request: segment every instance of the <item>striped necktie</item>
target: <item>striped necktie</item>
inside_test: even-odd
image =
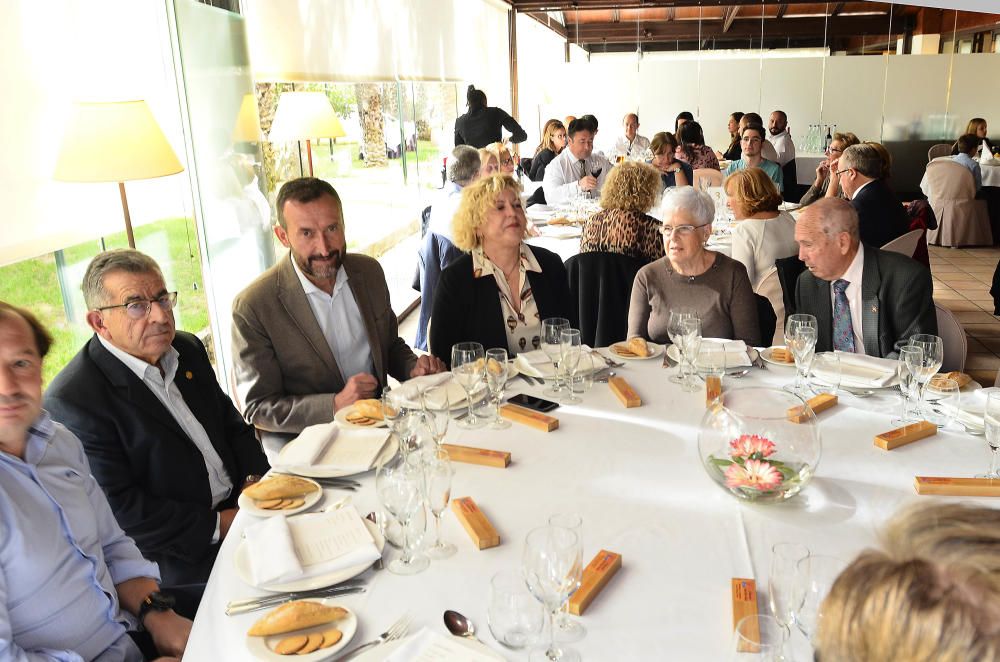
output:
[[[586,163],[584,159],[580,159],[578,163],[579,165],[580,174],[579,179],[584,178],[587,174]]]
[[[843,279],[839,279],[833,283],[834,293],[833,316],[833,349],[853,353],[855,352],[855,341],[851,314],[846,292],[849,282]]]

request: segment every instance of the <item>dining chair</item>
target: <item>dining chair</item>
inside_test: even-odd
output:
[[[931,148],[929,148],[927,157],[929,163],[935,159],[945,156],[951,156],[953,145],[945,143],[934,144]]]
[[[927,235],[928,244],[953,247],[966,246],[992,245],[993,239],[985,201],[976,199],[975,183],[971,172],[960,164],[948,159],[941,159],[927,164],[926,176],[930,192],[929,199],[938,224],[937,228],[929,231]]]
[[[573,306],[577,309],[582,342],[593,347],[610,345],[626,339],[628,314],[632,287],[636,274],[643,264],[640,260],[622,254],[607,252],[587,252],[572,256],[565,263]]]
[[[777,267],[772,267],[760,278],[754,288],[754,294],[765,297],[769,302],[775,316],[775,329],[770,338],[762,337],[760,342],[778,346],[783,343],[783,334],[785,315],[785,308],[783,295]]]
[[[935,302],[938,331],[938,336],[942,338],[944,353],[941,370],[945,372],[964,370],[968,347],[967,337],[963,328],[952,311]]]
[[[693,170],[693,186],[699,190],[703,190],[708,187],[723,186],[724,177],[721,171],[711,168],[699,168]]]
[[[920,242],[923,238],[925,230],[921,229],[916,229],[910,231],[905,234],[890,241],[881,247],[881,250],[895,252],[905,255],[912,258],[913,257]]]

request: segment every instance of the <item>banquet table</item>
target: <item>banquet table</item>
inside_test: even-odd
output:
[[[547,434],[518,424],[506,430],[461,430],[452,425],[444,442],[512,452],[512,463],[505,469],[456,463],[452,498],[472,496],[501,535],[499,547],[478,551],[449,510],[443,519],[442,536],[458,546],[457,554],[414,576],[395,576],[387,570],[366,570],[367,591],[341,600],[359,616],[355,644],[373,639],[406,611],[414,618],[411,632],[425,626],[443,634],[442,612],[452,608],[472,619],[484,644],[510,660],[528,659],[526,652],[501,649],[487,627],[488,582],[497,571],[519,569],[525,534],[557,512],[582,513],[585,560],[604,548],[623,555],[623,567],[580,619],[588,632],[575,646],[586,660],[727,660],[733,623],[729,585],[733,577],[757,579],[761,612],[766,612],[770,547],[777,542],[803,542],[813,551],[849,559],[875,542],[879,528],[901,505],[946,497],[919,497],[913,490],[914,475],[971,476],[988,467],[988,452],[984,440],[949,427],[935,436],[889,452],[874,447],[873,436],[888,429],[899,404],[898,392],[886,391],[865,399],[843,394],[839,405],[818,415],[824,450],[813,481],[796,497],[777,505],[748,505],[737,500],[711,481],[701,463],[697,447],[699,424],[705,411],[704,392],[686,393],[666,380],[669,372],[656,359],[628,361],[616,371],[636,389],[644,404],[625,410],[606,384],[597,383],[579,405],[563,405],[554,412],[560,428]],[[228,617],[223,613],[228,600],[263,594],[241,582],[234,568],[234,554],[246,526],[258,520],[241,511],[222,545],[193,628],[184,660],[249,660],[244,633],[264,612]],[[724,388],[783,385],[793,379],[793,369],[773,366],[766,370],[755,368],[743,379],[725,378]],[[376,509],[373,471],[359,476],[364,487],[352,496],[361,514]],[[508,391],[541,394],[542,388],[514,379]],[[803,636],[793,634],[798,659],[811,659]],[[328,492],[318,507],[342,497],[345,492]],[[963,500],[990,505],[988,498]]]
[[[982,184],[985,187],[1000,187],[1000,161],[994,159],[994,164],[981,164]]]

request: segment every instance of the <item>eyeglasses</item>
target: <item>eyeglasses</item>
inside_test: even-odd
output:
[[[120,304],[111,306],[99,307],[95,310],[102,311],[120,308],[124,308],[128,317],[135,320],[145,319],[149,314],[153,303],[156,303],[162,311],[167,312],[173,309],[177,302],[178,292],[171,292],[152,300],[143,299],[130,301],[124,304]]]
[[[828,152],[835,152],[842,153],[844,149],[840,149],[830,146],[828,146],[826,150]]]
[[[834,173],[836,176],[840,176],[843,173],[850,171],[852,168],[848,168],[841,170],[837,171]]]
[[[693,225],[685,225],[675,226],[663,225],[660,230],[661,234],[668,240],[674,232],[680,238],[689,236],[697,229],[705,226],[709,224],[702,224],[697,226]]]
[[[758,137],[754,136],[756,137],[743,137],[740,142],[751,143],[762,143],[762,139]]]

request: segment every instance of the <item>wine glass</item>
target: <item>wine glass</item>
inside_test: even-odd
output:
[[[960,399],[961,395],[959,385],[955,380],[938,375],[931,379],[925,388],[925,401],[926,407],[925,418],[939,428],[944,428],[955,419],[956,412],[960,410]]]
[[[382,404],[383,416],[391,433],[396,436],[397,442],[401,453],[405,454],[409,452],[408,443],[403,439],[404,431],[404,422],[409,414],[406,397],[401,389],[391,389],[386,387],[383,391],[381,400]]]
[[[441,517],[450,502],[452,480],[454,469],[446,450],[439,448],[422,452],[422,457],[425,475],[425,497],[427,506],[434,517],[435,523],[435,531],[434,544],[425,551],[426,555],[432,559],[440,560],[451,556],[456,553],[456,548],[453,544],[442,541],[440,535]]]
[[[778,543],[772,546],[771,564],[768,579],[769,602],[771,611],[774,617],[781,625],[787,629],[793,624],[798,605],[796,598],[798,588],[797,577],[797,563],[810,555],[809,549],[803,545],[796,543]]]
[[[822,616],[822,603],[837,577],[848,566],[845,562],[832,556],[811,554],[797,562],[798,603],[799,607],[794,620],[801,631],[810,641],[815,634]]]
[[[451,364],[454,377],[466,392],[468,409],[466,417],[456,422],[458,426],[465,429],[477,429],[482,427],[487,423],[476,417],[474,410],[474,402],[473,393],[483,381],[485,370],[485,357],[482,345],[477,342],[462,342],[455,344],[452,348],[452,359]]]
[[[787,659],[785,655],[785,647],[789,634],[789,630],[785,628],[774,618],[770,616],[753,614],[742,618],[736,625],[733,632],[732,657],[733,662],[741,662],[753,660],[759,662],[783,662]]]
[[[507,362],[508,358],[506,349],[495,348],[486,351],[486,382],[490,397],[494,405],[494,416],[490,425],[490,429],[507,429],[512,424],[500,415],[500,406],[502,401],[504,389],[507,381],[508,371]]]
[[[561,355],[561,330],[570,328],[569,320],[562,318],[550,318],[542,321],[541,336],[541,348],[553,364],[555,372],[552,386],[543,391],[544,395],[556,396],[560,395],[562,390],[559,377],[559,366],[558,361]]]
[[[537,662],[578,662],[581,658],[575,650],[557,647],[553,620],[562,605],[578,587],[582,573],[582,552],[579,537],[574,531],[562,527],[544,526],[532,530],[527,534],[522,558],[522,572],[529,591],[547,609],[550,637],[547,648],[533,652],[530,659]]]
[[[991,453],[991,463],[988,473],[977,475],[978,478],[1000,479],[1000,391],[991,391],[987,396],[984,414],[985,437]]]
[[[421,395],[421,402],[426,421],[431,431],[436,445],[440,446],[446,434],[451,416],[451,405],[447,383],[425,389]]]
[[[671,308],[668,314],[667,332],[671,342],[680,350],[679,335],[681,331],[680,324],[686,319],[697,318],[697,314],[693,309],[684,307]],[[684,364],[683,357],[679,356],[677,372],[667,379],[672,383],[681,384],[684,379]]]
[[[568,600],[560,610],[553,623],[556,640],[562,642],[573,642],[581,640],[586,634],[586,628],[578,621],[571,618],[568,609]],[[577,513],[560,513],[551,516],[548,521],[549,525],[570,529],[579,537],[581,548],[581,557],[583,553],[582,546],[582,516]]]
[[[927,384],[940,368],[943,362],[943,342],[941,338],[935,335],[927,334],[915,334],[909,339],[909,344],[921,348],[923,352],[922,360],[917,372],[916,377],[919,387],[918,411],[923,415],[927,410],[925,397]]]
[[[912,344],[901,347],[897,365],[897,372],[900,380],[901,402],[901,409],[900,418],[891,420],[891,424],[895,427],[909,424],[916,420],[911,414],[909,404],[913,398],[917,384],[916,376],[923,361],[923,350],[919,347]]]
[[[419,573],[428,567],[429,561],[426,556],[413,555],[411,523],[417,511],[423,509],[423,478],[421,469],[407,458],[400,454],[379,465],[376,472],[376,490],[380,504],[399,523],[402,533],[402,556],[388,564],[388,569],[395,574],[406,575]]]
[[[814,354],[817,335],[816,319],[813,315],[805,314],[794,314],[789,316],[786,322],[784,335],[786,346],[791,352],[796,366],[796,378],[794,384],[784,388],[790,392],[800,395],[806,395],[805,380]]]
[[[576,329],[562,329],[560,336],[560,369],[566,378],[566,386],[564,390],[565,395],[559,399],[562,404],[578,404],[583,400],[574,394],[572,387],[573,378],[578,369],[582,353],[582,347],[581,332]]]
[[[833,352],[822,352],[814,356],[810,389],[814,394],[825,393],[837,395],[842,379],[842,372],[840,356]]]
[[[683,359],[688,367],[687,375],[682,383],[682,387],[685,392],[693,392],[699,390],[701,386],[701,381],[697,375],[695,366],[702,342],[701,321],[697,318],[690,318],[682,321],[680,325],[680,348]]]

